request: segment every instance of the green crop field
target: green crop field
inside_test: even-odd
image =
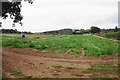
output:
[[[2,38],[2,47],[19,48],[34,48],[40,50],[51,50],[55,49],[53,50],[58,50],[62,52],[64,50],[74,49],[71,51],[77,54],[79,54],[80,53],[82,48],[85,50],[85,55],[101,56],[101,57],[106,54],[107,55],[116,54],[116,56],[119,52],[118,47],[118,41],[114,41],[107,39],[99,38],[92,35],[55,35],[47,37],[27,37],[23,39],[22,39],[18,36],[13,36],[3,35]]]

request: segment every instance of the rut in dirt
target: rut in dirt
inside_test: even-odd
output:
[[[64,57],[64,53],[59,55],[60,57],[59,58],[54,56],[53,58],[51,54],[46,54],[46,56],[45,56],[38,51],[36,51],[36,52],[28,49],[12,48],[2,48],[2,54],[3,60],[2,58],[3,68],[3,72],[8,78],[15,77],[10,73],[12,69],[14,71],[20,72],[24,75],[26,76],[30,76],[40,78],[44,78],[48,77],[53,78],[80,78],[71,74],[79,74],[84,75],[80,77],[83,78],[87,78],[92,74],[88,73],[85,73],[85,70],[91,66],[91,65],[105,63],[117,64],[117,58],[114,60],[103,60],[98,58],[92,57],[94,58],[90,58],[80,55],[79,58],[72,59]],[[23,76],[16,76],[19,77],[25,77]],[[30,54],[33,53],[34,52],[34,54]]]

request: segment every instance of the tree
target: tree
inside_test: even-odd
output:
[[[20,23],[22,27],[22,22],[21,22],[23,18],[23,16],[21,14],[21,6],[22,8],[21,1],[23,0],[10,0],[12,1],[8,0],[10,1],[7,0],[7,2],[2,2],[2,18],[4,19],[8,18],[8,15],[10,15],[10,18],[13,19],[13,26],[15,26],[15,23]],[[32,4],[34,2],[31,0],[25,0],[23,1],[29,1],[27,2]],[[5,0],[3,0],[3,1],[4,1]]]
[[[2,27],[2,22],[0,22],[0,27]]]
[[[114,30],[114,32],[117,32],[118,30],[117,25]]]
[[[99,33],[100,32],[100,28],[93,26],[92,25],[90,32],[94,34],[95,33]]]

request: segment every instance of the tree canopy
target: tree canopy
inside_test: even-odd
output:
[[[114,30],[114,32],[117,32],[118,30],[117,25]]]
[[[100,32],[100,28],[93,26],[92,25],[90,32],[94,34],[95,33],[99,33]]]
[[[10,0],[12,1],[8,0],[10,1],[7,0],[6,2],[2,2],[2,18],[4,19],[8,18],[8,15],[10,15],[10,17],[13,21],[13,25],[14,27],[16,22],[17,23],[21,24],[22,27],[22,22],[21,22],[23,18],[22,14],[21,16],[21,11],[22,3],[21,5],[22,0]],[[31,0],[25,0],[23,1],[29,1],[27,2],[32,4],[34,2]]]

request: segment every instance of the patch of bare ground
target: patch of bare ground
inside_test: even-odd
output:
[[[118,63],[118,59],[117,55],[113,55],[109,56],[106,55],[104,60],[98,57],[90,56],[84,56],[81,54],[77,54],[79,55],[75,58],[76,57],[70,58],[68,53],[67,55],[65,50],[64,53],[51,53],[50,54],[51,50],[40,50],[24,48],[2,48],[2,53],[3,73],[7,78],[22,77],[30,76],[34,78],[88,78],[93,74],[86,71],[91,65],[95,65],[100,64],[107,63],[115,65],[119,64]]]

